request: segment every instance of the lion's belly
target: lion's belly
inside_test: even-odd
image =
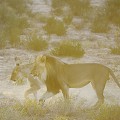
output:
[[[77,77],[71,78],[69,78],[68,83],[71,88],[79,88],[84,86],[91,82],[92,79],[88,78],[86,77],[88,76],[81,78],[80,77],[76,78]]]
[[[84,86],[93,80],[92,75],[91,77],[91,73],[85,74],[87,73],[79,74],[75,73],[74,75],[69,75],[69,77],[65,80],[67,81],[69,86],[72,88],[79,88]]]

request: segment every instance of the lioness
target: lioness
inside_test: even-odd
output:
[[[29,94],[33,93],[34,96],[37,101],[37,91],[41,88],[42,74],[44,72],[44,68],[42,66],[39,72],[40,73],[35,75],[39,78],[36,78],[36,77],[32,75],[32,71],[34,64],[34,63],[27,64],[21,65],[21,64],[17,62],[16,66],[15,67],[12,72],[10,80],[15,81],[17,81],[19,79],[25,77],[23,78],[28,78],[28,80],[30,84],[30,88],[29,89],[25,91],[24,97],[27,98]]]
[[[118,86],[120,87],[120,85],[112,71],[112,70],[105,66],[101,64],[94,63],[74,64],[67,64],[52,56],[48,55],[44,55],[41,57],[38,56],[34,66],[33,71],[35,70],[35,71],[38,75],[40,68],[41,64],[45,64],[46,70],[46,74],[47,74],[45,83],[47,88],[47,91],[40,100],[45,100],[50,97],[56,94],[61,90],[65,99],[68,99],[69,97],[69,88],[80,88],[90,83],[91,83],[97,95],[98,99],[97,104],[96,102],[95,106],[98,107],[104,102],[104,98],[103,93],[105,86],[107,80],[109,80],[109,75],[111,75]]]

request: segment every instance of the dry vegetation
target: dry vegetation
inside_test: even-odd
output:
[[[83,56],[85,52],[81,45],[80,41],[76,40],[63,40],[62,42],[61,40],[55,48],[52,48],[54,49],[50,52],[54,55],[57,56],[61,56],[76,57],[82,57]]]
[[[45,31],[46,31],[48,35],[53,34],[57,34],[55,35],[61,36],[66,34],[66,30],[63,22],[54,18],[55,17],[52,17],[48,18],[46,25],[43,27]]]
[[[40,51],[44,50],[48,48],[48,44],[47,40],[43,39],[43,38],[38,36],[35,34],[29,36],[26,38],[28,38],[26,42],[24,43],[23,43],[25,48],[29,50]]]
[[[1,107],[0,110],[0,116],[1,120],[10,120],[8,119],[15,120],[74,120],[79,120],[83,119],[88,120],[119,120],[120,116],[120,107],[119,107],[115,105],[109,106],[111,105],[105,105],[103,106],[99,109],[82,109],[81,107],[82,103],[79,103],[75,108],[74,103],[72,98],[70,101],[68,106],[68,103],[66,107],[66,105],[60,97],[59,100],[56,101],[56,103],[49,102],[49,104],[45,104],[43,107],[41,104],[37,104],[35,101],[29,100],[28,100],[23,103],[19,103],[21,102],[14,101],[14,105],[8,106],[4,105],[4,107]]]
[[[12,46],[20,46],[18,45],[20,41],[20,35],[23,34],[23,30],[27,27],[28,27],[27,17],[27,13],[29,12],[27,8],[25,0],[17,0],[19,1],[13,0],[4,0],[6,1],[1,1],[0,8],[0,41],[2,41],[2,45],[0,45],[1,48],[3,48],[8,44],[10,44]]]

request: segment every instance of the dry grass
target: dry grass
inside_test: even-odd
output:
[[[43,107],[42,104],[38,104],[34,101],[30,100],[25,101],[24,103],[16,102],[12,105],[1,107],[0,108],[0,116],[1,120],[38,120],[119,120],[120,116],[120,107],[116,105],[111,105],[113,106],[108,105],[104,105],[99,109],[82,109],[81,107],[83,103],[82,102],[82,101],[75,106],[74,105],[75,103],[74,98],[71,98],[69,102],[70,103],[66,103],[62,100],[64,99],[59,98],[59,101],[58,99],[54,102],[45,103],[45,104]]]

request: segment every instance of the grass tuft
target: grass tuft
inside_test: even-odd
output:
[[[21,114],[21,115],[26,116],[44,116],[46,114],[47,110],[45,109],[43,109],[42,105],[37,103],[37,102],[32,100],[28,100],[26,101],[22,104],[19,103],[14,106],[14,109],[19,111]]]

